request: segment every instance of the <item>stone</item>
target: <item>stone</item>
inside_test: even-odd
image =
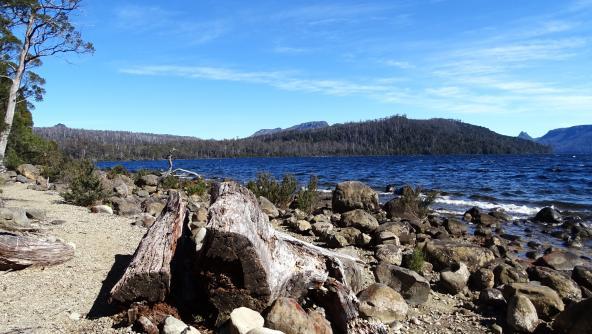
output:
[[[380,263],[375,270],[376,276],[379,283],[384,283],[402,295],[409,304],[414,305],[422,304],[427,302],[431,290],[429,282],[423,277],[414,271],[404,268],[386,263]]]
[[[506,301],[501,291],[497,289],[493,288],[489,288],[482,290],[479,295],[479,301],[483,304],[491,306],[501,306],[506,304]]]
[[[148,174],[141,177],[139,182],[142,186],[157,187],[159,182],[159,180],[158,176],[152,174]]]
[[[444,225],[446,229],[451,235],[455,236],[459,236],[466,235],[468,230],[467,225],[464,223],[455,219],[448,219],[444,224]]]
[[[39,177],[41,173],[39,169],[35,166],[30,164],[21,164],[23,165],[19,165],[16,169],[19,174],[25,177],[29,180],[35,180]]]
[[[469,281],[470,282],[469,286],[474,290],[479,291],[489,288],[493,288],[495,283],[495,276],[492,270],[485,268],[481,268],[472,274]]]
[[[331,234],[334,228],[334,225],[330,223],[326,222],[320,222],[318,223],[313,223],[311,227],[314,234],[319,237],[326,238]]]
[[[135,223],[137,225],[139,225],[148,228],[156,221],[156,218],[155,217],[151,215],[146,213],[143,213],[139,215]]]
[[[556,209],[549,207],[545,207],[538,212],[534,218],[534,221],[551,224],[559,224],[563,222],[563,219],[560,213]]]
[[[489,227],[499,224],[501,222],[497,218],[488,214],[480,213],[477,217],[473,217],[475,222],[477,224]]]
[[[555,319],[553,323],[553,328],[557,333],[574,334],[592,334],[592,298],[590,298],[574,304],[559,314]]]
[[[17,181],[15,182],[24,183],[28,183],[29,181],[29,179],[22,175],[18,175],[15,180]]]
[[[493,271],[495,278],[495,285],[498,286],[506,284],[517,283],[525,283],[529,281],[529,278],[527,273],[522,267],[518,266],[514,267],[510,265],[505,263],[501,263],[494,268]]]
[[[162,334],[197,334],[201,333],[198,330],[191,326],[186,325],[183,321],[177,319],[172,316],[169,316],[165,318],[163,327]]]
[[[401,321],[405,319],[408,311],[408,305],[402,296],[397,292],[385,284],[375,283],[364,290],[358,295],[359,305],[359,310],[361,315],[367,317],[377,319],[385,323],[391,323],[395,321]]]
[[[535,264],[549,267],[556,270],[573,270],[575,266],[583,265],[586,262],[577,255],[573,253],[560,250],[556,250],[558,251],[553,251],[536,260]]]
[[[341,213],[357,209],[361,209],[369,211],[376,211],[380,209],[378,198],[378,194],[373,189],[361,182],[357,181],[347,181],[337,184],[335,191],[333,192],[332,205],[333,210],[338,213]]]
[[[32,208],[25,208],[25,211],[27,218],[40,221],[43,221],[47,219],[47,215],[46,211],[42,209]]]
[[[328,243],[329,247],[339,248],[340,247],[345,247],[350,245],[354,245],[362,233],[361,231],[355,228],[351,227],[347,227],[345,228],[341,228],[335,229],[335,232],[329,236]]]
[[[566,275],[562,273],[546,267],[535,266],[528,269],[528,273],[531,280],[538,281],[543,285],[547,286],[555,290],[564,301],[578,301],[582,299],[582,293],[580,288],[576,282]]]
[[[589,290],[592,290],[592,268],[583,266],[575,266],[572,275],[573,280],[575,281],[581,286]]]
[[[360,209],[350,211],[346,212],[341,215],[341,227],[354,227],[364,232],[373,232],[379,225],[377,220],[372,215],[365,211]]]
[[[397,222],[387,222],[380,225],[374,232],[374,236],[378,243],[385,243],[391,238],[393,238],[393,234],[397,239],[397,244],[410,245],[414,245],[416,240],[416,234],[411,232],[409,224],[406,222],[395,221]]]
[[[539,322],[537,312],[534,305],[525,295],[518,294],[513,296],[508,303],[507,314],[507,324],[513,329],[519,332],[525,332],[532,333],[536,328]]]
[[[474,244],[456,241],[435,240],[427,243],[425,247],[425,251],[428,258],[433,265],[435,269],[439,270],[450,267],[455,264],[462,262],[466,264],[470,272],[474,272],[490,263],[494,261],[495,257],[492,251]]]
[[[94,205],[96,206],[92,206],[90,209],[92,213],[100,213],[113,214],[113,210],[110,206],[106,205]]]
[[[230,315],[229,322],[229,328],[230,334],[246,334],[250,331],[257,328],[262,328],[265,322],[262,316],[257,312],[248,308],[244,307],[240,307],[233,310]]]
[[[443,289],[449,293],[455,295],[461,292],[466,286],[468,282],[470,277],[470,273],[467,267],[464,263],[460,262],[460,263],[452,268],[447,269],[443,270],[440,274],[440,283]]]
[[[384,244],[375,247],[374,255],[376,259],[380,262],[387,263],[393,265],[400,266],[402,262],[403,258],[403,247],[393,244]]]
[[[31,224],[31,222],[26,214],[26,210],[21,208],[6,208],[2,207],[0,210],[0,226],[4,224],[9,225],[18,225],[27,226]]]
[[[203,223],[207,222],[208,216],[208,211],[206,208],[202,207],[200,207],[193,213],[192,217],[192,221],[196,222]]]
[[[320,333],[331,333],[331,327],[327,320],[322,317],[318,317],[318,312],[312,315],[308,314],[304,310],[296,300],[291,298],[279,297],[273,304],[265,318],[265,326],[271,329],[280,331],[286,334],[302,334],[309,333],[313,334]]]
[[[545,320],[550,320],[560,312],[564,310],[564,304],[556,291],[546,286],[540,285],[531,282],[529,283],[514,283],[505,285],[502,291],[507,301],[513,296],[517,294],[522,294],[529,298],[535,307],[539,318]]]
[[[311,230],[312,228],[311,224],[308,221],[304,220],[298,220],[293,226],[296,231],[301,233],[305,233]]]
[[[131,216],[136,215],[141,213],[142,211],[139,204],[132,199],[116,197],[111,197],[110,200],[113,206],[114,211],[119,215],[124,216]]]
[[[250,330],[248,333],[249,334],[285,334],[284,332],[267,328],[263,327],[262,328],[258,328]]]
[[[262,211],[266,214],[271,218],[276,218],[280,215],[279,211],[275,205],[270,201],[266,198],[262,196],[259,196],[258,201],[259,201],[259,205]]]

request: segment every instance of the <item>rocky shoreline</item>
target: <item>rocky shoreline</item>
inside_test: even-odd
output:
[[[362,259],[364,269],[357,278],[361,282],[355,289],[358,311],[361,319],[382,324],[385,331],[393,333],[476,333],[488,332],[591,333],[592,317],[586,317],[592,305],[592,263],[585,245],[592,235],[591,230],[576,217],[565,216],[551,208],[545,208],[529,221],[513,221],[502,211],[481,212],[478,208],[469,208],[461,218],[414,211],[414,203],[401,206],[401,196],[381,205],[377,192],[361,182],[348,181],[338,184],[332,193],[319,193],[315,207],[309,213],[289,206],[280,209],[264,197],[258,197],[258,205],[273,228],[309,243]],[[236,309],[221,327],[213,326],[208,314],[193,314],[190,320],[177,305],[176,311],[152,311],[151,317],[135,317],[130,321],[114,316],[119,324],[130,331],[143,329],[147,332],[180,333],[227,331],[234,333],[336,333],[336,325],[326,319],[325,310],[304,300],[280,298],[261,310]],[[99,173],[103,187],[113,195],[104,204],[92,206],[90,212],[127,217],[138,228],[150,228],[165,207],[170,189],[163,185],[164,176],[155,174],[137,175],[114,174],[103,171]],[[188,219],[187,224],[195,241],[208,229],[212,196],[207,192],[187,196]],[[66,185],[50,184],[40,176],[36,166],[19,166],[18,171],[4,175],[7,182],[20,182],[35,190],[64,192]],[[556,248],[529,237],[545,233],[565,242],[566,248]],[[3,220],[17,220],[17,211],[4,208]],[[519,235],[506,232],[508,226],[524,227],[524,234]]]

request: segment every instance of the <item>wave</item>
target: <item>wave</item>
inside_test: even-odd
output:
[[[539,207],[532,207],[524,205],[497,203],[487,202],[483,201],[471,200],[453,199],[448,196],[442,196],[435,199],[434,203],[442,204],[457,207],[462,207],[462,210],[466,210],[472,207],[476,207],[489,210],[497,208],[503,209],[507,213],[514,217],[512,218],[520,218],[526,216],[531,216],[535,215],[542,209]]]

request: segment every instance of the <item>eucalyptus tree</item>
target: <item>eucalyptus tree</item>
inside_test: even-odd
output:
[[[30,70],[41,65],[43,58],[65,53],[93,53],[94,49],[92,44],[84,41],[81,36],[70,21],[71,16],[79,10],[81,0],[2,0],[0,7],[0,69],[5,70],[0,73],[0,77],[9,83],[8,99],[4,115],[4,123],[0,130],[0,168],[4,168],[4,159],[17,103],[27,103],[27,98],[33,98],[37,101],[41,101],[44,91],[42,87],[44,80]]]

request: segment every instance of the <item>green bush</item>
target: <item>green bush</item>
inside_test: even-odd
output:
[[[395,207],[397,211],[402,212],[407,212],[415,214],[417,217],[422,218],[426,217],[430,212],[430,206],[434,201],[437,196],[438,192],[432,191],[428,192],[424,195],[421,194],[422,190],[420,187],[413,188],[409,186],[404,186],[401,195],[395,202]]]
[[[127,169],[127,168],[122,165],[117,165],[107,170],[107,176],[109,179],[113,179],[115,176],[120,175],[130,176],[130,172]]]
[[[160,179],[160,186],[161,188],[166,190],[171,189],[179,189],[180,187],[180,180],[176,177],[172,175],[167,176]]]
[[[81,206],[90,206],[107,198],[108,194],[104,189],[101,183],[100,177],[97,175],[95,167],[90,161],[84,160],[79,161],[73,161],[67,169],[66,174],[69,181],[69,188],[62,196],[66,202]]]
[[[296,208],[297,208],[307,213],[312,213],[318,203],[318,195],[317,191],[318,185],[318,178],[314,175],[310,177],[310,179],[307,188],[299,191],[296,196],[295,200]]]
[[[259,173],[256,180],[250,181],[247,184],[247,188],[253,192],[257,196],[263,196],[280,208],[287,208],[292,201],[297,188],[297,182],[295,177],[291,174],[285,174],[281,182],[278,182],[270,173]]]
[[[182,188],[188,196],[196,195],[202,197],[200,196],[204,196],[207,193],[208,185],[204,179],[198,178],[193,180],[183,182]]]
[[[407,257],[403,267],[405,267],[418,273],[420,273],[424,265],[425,259],[425,254],[423,250],[419,248],[415,248],[409,257]]]

